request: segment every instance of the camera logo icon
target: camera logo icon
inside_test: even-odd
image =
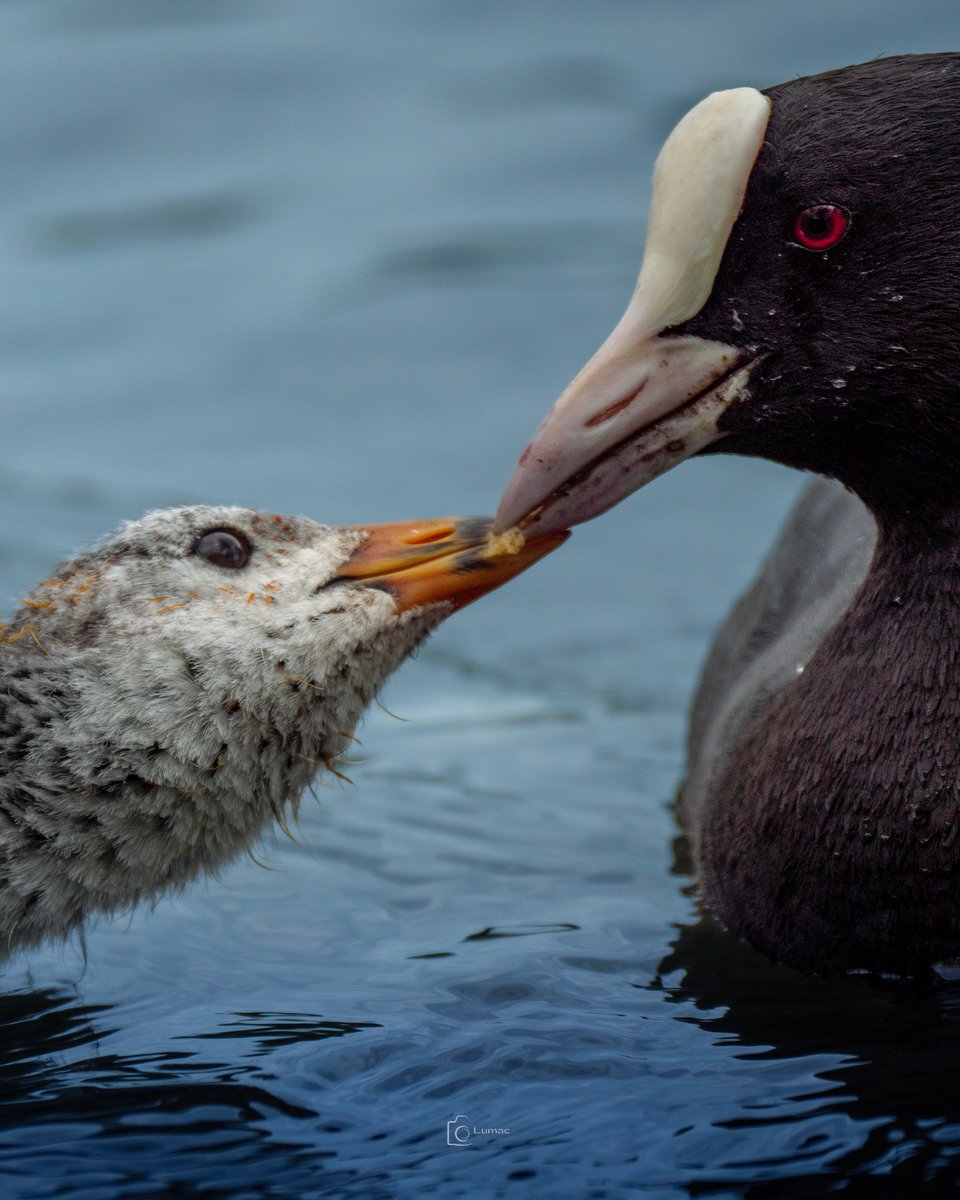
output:
[[[471,1129],[468,1122],[468,1117],[464,1115],[458,1115],[446,1123],[446,1140],[448,1146],[464,1146],[470,1144],[471,1134]]]

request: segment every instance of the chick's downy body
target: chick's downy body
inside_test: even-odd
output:
[[[193,507],[160,511],[128,525],[36,586],[0,637],[0,953],[71,932],[92,912],[117,912],[218,868],[252,845],[269,822],[281,819],[320,768],[343,750],[364,707],[403,658],[452,610],[444,601],[403,609],[389,590],[336,577],[367,533],[237,508]],[[219,565],[196,551],[204,534],[224,530],[249,556],[241,567]]]

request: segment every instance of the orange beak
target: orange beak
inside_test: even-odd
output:
[[[513,578],[564,542],[570,534],[566,531],[528,540],[516,529],[492,537],[490,517],[440,519],[352,527],[368,536],[340,569],[337,580],[353,580],[385,590],[394,596],[398,612],[443,601],[458,609]]]

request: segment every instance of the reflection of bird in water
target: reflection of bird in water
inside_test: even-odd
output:
[[[556,536],[523,545],[523,537],[489,538],[487,520],[338,528],[235,508],[192,507],[150,513],[65,565],[30,593],[0,637],[0,946],[8,951],[67,934],[92,913],[119,911],[222,866],[252,846],[267,825],[295,813],[300,795],[323,765],[330,767],[349,741],[356,722],[387,676],[447,614],[523,570],[564,539]]]
[[[951,1195],[960,1177],[957,1100],[954,1068],[960,1023],[960,995],[954,985],[856,978],[823,980],[770,961],[709,917],[681,926],[661,964],[656,987],[663,987],[678,1019],[698,1027],[715,1050],[711,1058],[719,1075],[716,1091],[706,1087],[699,1071],[692,1071],[687,1102],[677,1109],[684,1122],[676,1132],[676,1160],[690,1164],[707,1139],[712,1154],[700,1167],[699,1183],[715,1180],[718,1191],[755,1200],[803,1199],[836,1195]]]
[[[727,925],[779,960],[822,973],[955,971],[960,957],[960,423],[957,396],[960,361],[960,177],[953,148],[960,111],[960,55],[938,54],[884,59],[759,91],[748,87],[713,94],[687,114],[670,136],[657,161],[646,251],[637,289],[618,327],[557,403],[525,452],[501,504],[499,521],[546,533],[591,518],[675,463],[703,450],[760,456],[824,476],[807,493],[759,580],[722,630],[712,650],[695,707],[683,810],[705,899]]]

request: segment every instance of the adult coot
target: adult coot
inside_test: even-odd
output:
[[[657,160],[646,251],[637,289],[619,326],[559,400],[528,447],[504,497],[497,521],[546,533],[591,518],[681,459],[709,451],[760,456],[824,476],[809,487],[757,582],[723,626],[707,662],[694,710],[681,816],[692,836],[697,870],[707,904],[728,926],[777,959],[817,972],[873,971],[915,975],[960,958],[960,154],[960,55],[938,54],[884,59],[760,90],[745,88],[712,94],[678,123]]]

